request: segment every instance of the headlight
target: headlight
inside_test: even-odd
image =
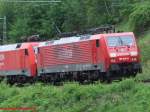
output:
[[[137,61],[137,58],[132,58],[132,61]]]
[[[135,51],[129,53],[131,54],[129,55],[133,56],[137,56],[139,54]]]
[[[117,56],[116,53],[110,53],[110,57],[112,58]]]
[[[115,64],[116,60],[115,58],[111,58],[110,60],[113,64],[114,62]]]

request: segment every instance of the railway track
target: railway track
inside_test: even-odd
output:
[[[143,80],[140,82],[146,83],[150,83],[150,79],[145,79],[147,80]]]

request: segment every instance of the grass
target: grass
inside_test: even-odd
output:
[[[144,84],[135,82],[131,79],[129,79],[121,82],[119,82],[107,85],[108,84],[100,84],[100,83],[88,85],[80,85],[76,83],[66,84],[63,86],[49,86],[51,85],[44,86],[41,84],[37,84],[21,88],[17,87],[10,87],[7,85],[3,83],[0,86],[0,107],[36,107],[38,111],[39,112],[138,112],[145,111],[149,112],[150,110],[150,90],[149,92],[150,86],[145,86]]]

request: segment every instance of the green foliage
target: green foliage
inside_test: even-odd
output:
[[[57,33],[56,26],[63,32],[74,31],[83,30],[86,28],[96,27],[101,25],[108,24],[115,24],[119,22],[117,18],[120,18],[120,14],[116,13],[118,12],[118,8],[112,7],[112,5],[114,1],[108,0],[87,0],[83,1],[79,0],[62,0],[62,2],[60,3],[46,4],[28,3],[30,4],[6,3],[0,0],[0,16],[4,17],[4,14],[7,18],[8,36],[9,37],[11,42],[16,42],[20,41],[22,37],[26,37],[35,34],[39,34],[42,38],[43,40],[55,37]],[[120,12],[122,9],[119,8]]]
[[[138,34],[139,34],[145,30],[147,30],[150,26],[150,4],[149,6],[150,2],[146,2],[142,4],[136,4],[133,10],[133,11],[129,16],[129,20],[130,26],[132,30],[133,31]]]
[[[60,3],[46,4],[28,3],[30,4],[7,3],[0,1],[0,17],[6,16],[7,18],[8,37],[10,38],[10,42],[17,42],[21,41],[21,38],[27,37],[31,35],[38,34],[42,37],[41,40],[47,40],[47,39],[56,37],[57,33],[56,26],[63,32],[74,31],[85,30],[83,29],[95,27],[106,24],[115,24],[122,23],[124,24],[120,26],[128,26],[124,28],[127,31],[133,31],[137,33],[143,31],[143,29],[147,29],[149,26],[150,15],[149,8],[149,2],[150,1],[146,0],[142,2],[142,5],[140,0],[125,0],[116,2],[115,0],[80,0],[62,0],[62,2]],[[1,37],[2,35],[2,29],[0,35]],[[119,5],[114,5],[117,3]],[[121,30],[123,29],[119,29],[117,30]],[[2,26],[1,23],[0,26]]]
[[[146,63],[150,58],[149,59],[150,51],[150,46],[149,48],[150,40],[150,31],[146,31],[148,32],[143,35],[140,35],[139,38],[140,38],[139,42],[139,46],[141,50],[142,59],[143,63]]]
[[[36,107],[38,112],[47,112],[51,111],[56,112],[88,112],[101,112],[105,111],[106,112],[114,112],[118,111],[122,112],[131,111],[129,112],[145,111],[145,110],[149,111],[150,109],[150,100],[147,98],[150,97],[150,92],[147,91],[150,87],[142,84],[137,83],[130,79],[131,80],[125,80],[121,82],[118,83],[114,83],[110,85],[103,85],[99,83],[95,84],[87,85],[80,85],[76,83],[65,84],[64,86],[57,86],[59,87],[51,86],[44,86],[40,84],[33,85],[24,87],[23,88],[13,87],[9,87],[9,86],[2,83],[0,87],[0,100],[0,107]]]
[[[150,57],[149,59],[150,53],[150,45],[149,47],[150,41],[150,37],[149,39],[150,35],[150,31],[146,31],[143,35],[141,34],[139,38],[140,38],[138,42],[139,44],[141,54],[142,62],[143,69],[143,73],[138,75],[136,78],[137,80],[150,79]]]

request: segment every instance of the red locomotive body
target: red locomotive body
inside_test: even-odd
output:
[[[36,69],[35,56],[33,46],[34,45],[35,47],[36,43],[21,43],[23,44],[18,44],[8,45],[0,46],[0,76],[15,76],[20,75],[21,77],[21,75],[25,76],[32,77],[36,76]]]
[[[93,79],[104,78],[109,78],[112,76],[116,77],[119,74],[120,77],[122,75],[127,76],[127,74],[134,75],[141,71],[140,60],[139,52],[134,35],[133,34],[133,33],[128,32],[130,33],[119,33],[105,34],[89,35],[78,37],[63,38],[59,40],[56,40],[47,42],[43,42],[41,46],[38,49],[37,59],[38,71],[39,76],[45,75],[54,76],[54,74],[58,76],[59,77],[63,77],[63,73],[67,73],[69,77],[74,77],[83,79],[84,76],[84,78]],[[62,73],[59,75],[56,73]]]
[[[45,72],[47,73],[54,72],[60,72],[75,71],[79,71],[91,69],[91,65],[93,62],[93,57],[94,59],[92,52],[93,48],[92,47],[93,42],[89,40],[85,41],[81,41],[77,40],[80,38],[72,38],[71,41],[78,41],[73,43],[72,42],[66,43],[65,44],[61,43],[64,39],[66,41],[64,38],[59,40],[53,43],[54,45],[39,47],[38,60],[38,68],[43,68],[41,72],[41,70],[39,70],[39,73]],[[68,41],[69,37],[67,40]]]
[[[138,72],[141,73],[142,71],[142,69],[140,63],[140,55],[138,46],[137,46],[135,37],[133,33],[131,32],[127,32],[129,33],[118,33],[106,34],[102,34],[103,41],[104,45],[102,45],[106,47],[104,49],[106,53],[105,55],[104,53],[105,61],[105,67],[106,76],[109,77],[114,77],[131,76],[135,76]],[[99,35],[98,35],[94,37],[97,38],[99,38]]]

